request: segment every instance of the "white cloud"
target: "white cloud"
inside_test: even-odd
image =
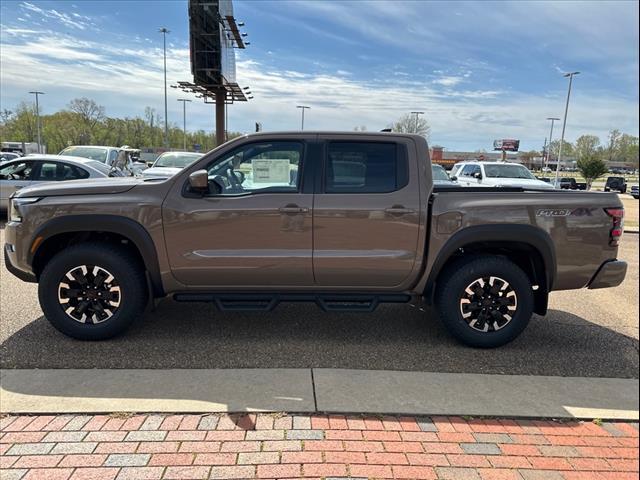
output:
[[[432,80],[432,83],[444,86],[449,87],[455,86],[463,81],[463,77],[457,76],[442,76],[442,77]]]
[[[261,62],[248,58],[244,52],[237,62],[237,78],[242,86],[249,85],[255,98],[251,102],[232,105],[229,110],[230,130],[252,131],[255,120],[262,122],[265,130],[298,129],[300,112],[294,106],[304,102],[312,107],[304,119],[309,129],[350,130],[357,125],[366,125],[371,132],[383,128],[407,112],[418,109],[426,112],[426,117],[432,126],[432,140],[451,149],[470,148],[489,148],[493,138],[520,138],[524,149],[539,148],[548,132],[547,116],[561,116],[564,104],[565,84],[559,81],[557,90],[543,96],[483,83],[471,83],[479,72],[492,72],[493,66],[470,55],[458,55],[456,67],[443,66],[424,75],[406,72],[402,65],[389,65],[388,71],[365,77],[324,63],[306,70],[297,67],[286,69],[279,68],[280,55],[267,55]],[[47,113],[64,107],[71,99],[81,96],[91,97],[106,107],[108,116],[140,116],[147,105],[163,111],[162,52],[158,42],[145,38],[142,43],[131,39],[106,42],[87,41],[46,28],[20,28],[2,25],[0,92],[5,109],[27,97],[26,92],[35,87],[48,93],[42,104]],[[571,140],[583,133],[595,133],[603,139],[610,128],[617,128],[632,133],[638,130],[638,107],[618,92],[595,90],[578,87],[572,97],[566,137]],[[399,22],[408,8],[418,8],[420,3],[396,7],[375,2],[365,14],[373,23],[363,29],[387,28],[384,23]],[[167,62],[169,83],[191,79],[188,47],[178,42],[178,48],[169,48]],[[213,129],[214,114],[212,106],[194,102],[188,106],[188,128]],[[181,122],[182,112],[176,99],[185,94],[169,88],[169,120]],[[336,14],[346,8],[343,4],[314,2],[311,7],[315,11]],[[44,16],[65,24],[59,17],[47,10]],[[78,21],[90,21],[73,16]]]

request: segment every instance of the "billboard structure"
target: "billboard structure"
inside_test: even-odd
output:
[[[510,151],[517,152],[519,149],[519,140],[511,139],[503,139],[499,140],[494,140],[493,145],[493,150],[506,151]]]
[[[237,22],[233,14],[232,0],[189,0],[190,56],[193,82],[179,81],[176,87],[204,99],[205,103],[216,103],[216,140],[218,145],[225,142],[226,122],[226,105],[239,101],[246,101],[250,98],[245,94],[245,90],[239,86],[236,80],[235,49],[244,49],[249,43],[244,40],[245,35],[238,30],[243,24]]]

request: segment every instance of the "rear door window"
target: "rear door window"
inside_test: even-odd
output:
[[[40,166],[34,180],[39,181],[59,181],[81,179],[89,177],[89,173],[85,170],[79,167],[61,162],[41,162]]]
[[[371,142],[329,142],[327,150],[324,175],[324,193],[387,193],[397,191],[408,184],[408,165],[406,153],[403,146],[393,143]]]

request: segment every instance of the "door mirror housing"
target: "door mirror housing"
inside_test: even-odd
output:
[[[189,184],[191,191],[203,194],[207,193],[209,188],[208,179],[208,174],[207,170],[202,169],[195,171],[189,175]]]
[[[477,172],[473,175],[475,179],[481,180],[482,178],[482,174],[481,172]]]
[[[454,175],[455,176],[450,177],[450,180],[454,182],[456,182],[458,179],[458,177]]]

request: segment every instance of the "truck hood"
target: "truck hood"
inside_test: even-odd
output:
[[[182,170],[182,168],[176,167],[150,167],[142,172],[142,176],[145,178],[168,178],[176,174]]]
[[[496,180],[496,186],[511,187],[530,188],[547,189],[553,189],[554,187],[549,183],[540,180],[528,179],[518,179],[500,178]]]
[[[20,198],[29,197],[60,196],[69,195],[114,194],[126,192],[142,182],[142,180],[130,177],[125,178],[121,177],[114,177],[112,178],[101,178],[95,179],[47,182],[19,189],[14,196]]]

